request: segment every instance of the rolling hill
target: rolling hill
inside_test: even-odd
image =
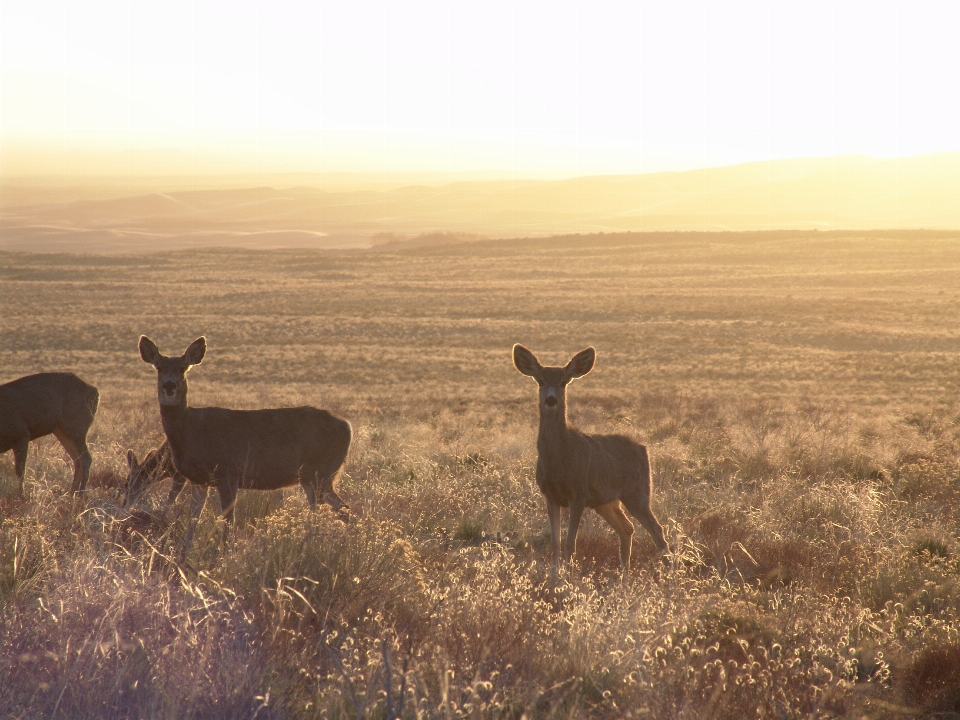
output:
[[[692,171],[550,180],[453,180],[441,176],[311,175],[191,179],[100,179],[82,182],[6,179],[0,189],[0,248],[8,250],[131,252],[203,246],[270,247],[370,247],[388,240],[413,242],[418,237],[532,237],[562,234],[659,230],[700,230],[960,228],[960,152],[906,158],[876,159],[858,156],[774,161]],[[243,183],[266,181],[255,188]]]

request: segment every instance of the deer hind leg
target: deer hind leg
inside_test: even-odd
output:
[[[323,501],[329,505],[330,505],[333,510],[338,513],[344,512],[349,513],[350,507],[340,498],[338,494],[331,490],[323,495]]]
[[[659,551],[663,552],[667,550],[667,544],[662,526],[652,512],[649,506],[649,502],[642,502],[635,499],[622,498],[623,502],[627,509],[648,532],[651,536],[657,546]]]
[[[92,465],[92,456],[86,443],[85,439],[81,439],[80,444],[81,453],[79,458],[81,479],[80,484],[79,491],[82,492],[86,490],[87,484],[89,479],[90,469]]]
[[[318,498],[331,507],[337,513],[349,513],[350,508],[333,489],[333,484],[342,464],[342,461],[333,461],[322,464],[305,477],[312,482],[302,482],[311,506],[315,507]]]
[[[317,494],[315,486],[309,482],[302,482],[301,484],[303,488],[309,505],[311,509],[315,509],[317,502]]]
[[[167,505],[173,505],[177,498],[182,491],[187,481],[186,478],[175,471],[171,474],[172,480],[172,486],[167,499]]]
[[[221,516],[224,517],[228,524],[232,524],[234,520],[234,511],[238,494],[238,488],[236,484],[228,480],[217,482],[218,493],[221,507]]]
[[[311,509],[315,509],[319,498],[324,501],[323,484],[320,479],[319,472],[316,467],[312,467],[301,470],[301,484],[305,493],[308,503]]]
[[[74,466],[74,477],[71,489],[73,493],[85,492],[92,461],[92,457],[84,439],[75,440],[69,437],[60,427],[54,430],[55,436],[72,459]]]
[[[332,489],[327,492],[320,492],[320,499],[332,507],[336,513],[343,509],[349,510],[349,507]],[[311,509],[315,509],[318,501],[318,486],[310,482],[303,482],[302,485]]]
[[[15,473],[19,482],[19,491],[22,495],[24,484],[26,464],[28,455],[29,441],[29,435],[16,440],[13,446],[14,459],[15,463]]]
[[[632,545],[632,536],[634,532],[634,526],[624,512],[620,501],[615,501],[598,507],[594,509],[608,522],[618,535],[620,540],[620,557],[622,578],[626,578],[630,565]]]

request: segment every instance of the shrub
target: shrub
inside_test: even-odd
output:
[[[903,669],[898,682],[903,699],[911,707],[921,709],[926,713],[960,713],[960,644],[949,644],[937,643],[921,649]]]

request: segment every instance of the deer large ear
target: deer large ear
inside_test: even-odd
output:
[[[536,378],[539,377],[542,367],[532,352],[520,344],[515,344],[513,350],[513,355],[514,363],[519,372],[525,375]]]
[[[573,357],[564,369],[569,380],[581,377],[590,372],[594,366],[596,357],[596,350],[592,347],[588,347]]]
[[[138,463],[136,456],[133,451],[128,449],[127,453],[126,455],[129,469],[131,472],[137,469]]]
[[[205,337],[201,336],[192,343],[183,354],[182,359],[189,365],[196,365],[200,364],[205,354],[206,346]]]
[[[140,355],[143,361],[150,364],[155,365],[161,356],[158,348],[156,344],[143,334],[139,340],[139,344],[138,344]]]

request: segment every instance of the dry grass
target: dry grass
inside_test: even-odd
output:
[[[48,438],[31,447],[25,497],[13,494],[11,457],[0,456],[0,715],[7,717],[411,717],[913,717],[957,712],[960,667],[960,339],[958,332],[960,249],[955,237],[916,234],[660,235],[424,248],[387,253],[208,252],[135,258],[21,255],[0,256],[0,382],[38,370],[71,369],[101,388],[101,408],[92,436],[95,488],[80,502],[65,494],[72,472],[59,446]],[[301,490],[241,494],[235,530],[227,543],[209,506],[186,557],[187,500],[165,507],[169,481],[149,491],[133,511],[118,508],[114,486],[124,472],[127,446],[141,454],[161,440],[152,370],[138,359],[135,340],[146,331],[170,354],[206,333],[211,351],[190,377],[192,403],[246,407],[315,403],[352,420],[356,436],[340,484],[358,519],[347,525],[327,510],[309,511]],[[558,363],[589,343],[599,348],[598,369],[571,389],[571,414],[584,429],[626,432],[652,447],[657,511],[677,552],[668,568],[657,564],[651,540],[638,531],[630,579],[617,585],[617,539],[594,513],[584,519],[576,563],[556,585],[549,578],[547,518],[533,476],[536,413],[533,386],[511,368],[509,347],[518,340]]]

